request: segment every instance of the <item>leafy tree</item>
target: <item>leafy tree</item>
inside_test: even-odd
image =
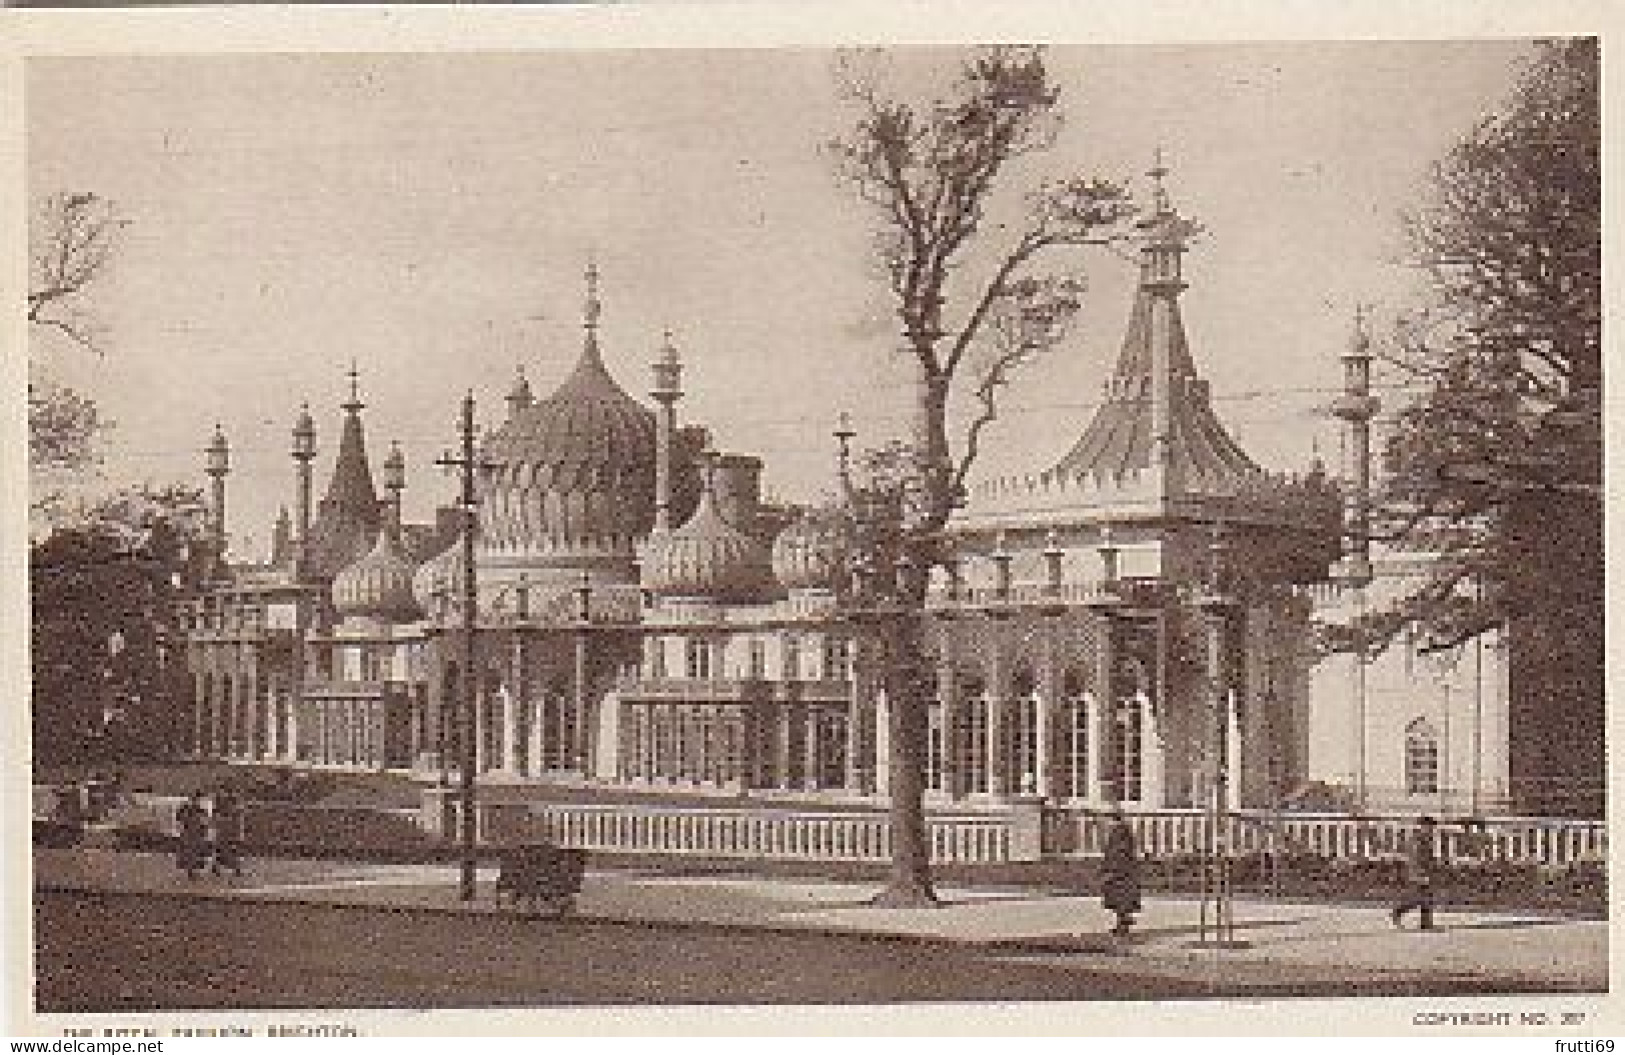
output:
[[[1601,464],[1601,274],[1599,56],[1595,38],[1541,42],[1525,66],[1509,99],[1470,131],[1433,170],[1429,196],[1405,223],[1414,259],[1429,281],[1426,305],[1400,321],[1391,362],[1423,394],[1399,410],[1384,451],[1387,473],[1374,524],[1377,539],[1429,554],[1428,571],[1358,626],[1350,641],[1378,650],[1403,631],[1424,649],[1451,649],[1499,627],[1509,630],[1515,692],[1554,727],[1538,739],[1555,755],[1592,748],[1600,786],[1603,576]],[[1552,802],[1525,802],[1528,808],[1552,809]]]
[[[1406,626],[1420,632],[1430,648],[1453,648],[1527,610],[1532,598],[1601,581],[1601,470],[1600,385],[1601,343],[1600,140],[1597,42],[1582,39],[1541,43],[1507,104],[1478,124],[1433,170],[1430,198],[1405,224],[1415,261],[1429,279],[1429,304],[1401,321],[1392,362],[1424,394],[1399,410],[1384,451],[1387,477],[1376,526],[1379,538],[1436,554],[1429,577],[1387,610],[1375,614],[1370,629],[1379,641]],[[1560,582],[1552,575],[1553,560],[1579,578]]]
[[[30,553],[34,749],[37,760],[102,762],[161,756],[186,742],[183,724],[188,696],[176,602],[195,582],[205,555],[206,512],[201,492],[185,487],[134,487],[102,498],[32,545]]]
[[[1038,270],[1055,251],[1111,241],[1129,210],[1125,189],[1105,180],[1075,177],[1044,184],[1027,195],[1025,215],[1010,223],[992,225],[986,220],[1009,162],[1051,147],[1062,115],[1041,47],[988,47],[968,56],[946,96],[923,104],[892,97],[882,86],[874,56],[846,55],[837,81],[858,115],[852,128],[829,146],[838,171],[876,218],[875,250],[915,372],[915,430],[903,452],[881,452],[868,495],[860,500],[871,534],[883,523],[868,556],[860,606],[884,615],[892,809],[893,869],[881,903],[934,903],[923,801],[927,707],[933,693],[927,654],[925,604],[931,570],[944,561],[944,528],[960,502],[985,429],[996,419],[998,394],[1016,371],[1063,339],[1080,306],[1081,283],[1070,273]]]

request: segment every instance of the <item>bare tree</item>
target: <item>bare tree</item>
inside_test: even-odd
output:
[[[115,245],[117,234],[124,224],[112,202],[91,192],[66,192],[50,195],[41,205],[34,230],[35,243],[27,305],[28,322],[54,331],[87,350],[100,353],[99,326],[82,308],[84,293],[106,269]]]
[[[88,290],[105,271],[125,222],[112,202],[91,192],[66,192],[51,195],[40,204],[32,231],[33,249],[26,316],[31,326],[66,339],[73,345],[99,355],[103,352],[101,326],[83,304]],[[51,380],[30,376],[28,399],[31,466],[37,470],[77,471],[93,461],[93,437],[104,424],[92,399]]]
[[[915,419],[905,482],[898,483],[896,451],[881,458],[887,470],[868,492],[896,500],[866,504],[893,510],[897,529],[880,533],[891,540],[859,595],[870,611],[884,611],[893,859],[890,881],[877,900],[889,904],[934,904],[923,802],[927,706],[932,693],[927,658],[925,604],[931,570],[944,561],[944,529],[962,497],[986,428],[997,418],[999,391],[1020,368],[1061,340],[1080,305],[1081,281],[1066,273],[1041,273],[1036,266],[1054,250],[1102,244],[1117,238],[1130,206],[1122,185],[1093,178],[1064,178],[1029,192],[1021,221],[993,229],[984,222],[1001,174],[1012,160],[1050,148],[1059,126],[1058,89],[1051,81],[1041,47],[981,48],[965,60],[948,95],[925,105],[889,97],[864,56],[846,55],[836,75],[843,94],[859,114],[852,129],[830,146],[840,174],[877,217],[876,250],[916,372]],[[957,397],[970,403],[969,418],[953,413]],[[980,275],[966,273],[980,261]]]

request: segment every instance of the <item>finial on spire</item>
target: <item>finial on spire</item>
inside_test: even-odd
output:
[[[591,253],[585,273],[586,295],[584,325],[590,335],[595,333],[599,324],[602,308],[599,292],[600,273],[597,261],[596,253]]]
[[[1365,356],[1369,354],[1370,341],[1369,326],[1370,305],[1363,302],[1355,303],[1352,332],[1350,343],[1350,356]]]
[[[1160,144],[1154,150],[1153,163],[1147,174],[1153,184],[1153,202],[1155,210],[1159,214],[1171,211],[1171,205],[1164,181],[1170,171],[1166,163],[1162,146]]]
[[[349,396],[347,402],[341,405],[344,410],[351,413],[357,413],[366,406],[361,400],[359,394],[359,373],[356,359],[352,358],[347,374],[349,382]]]

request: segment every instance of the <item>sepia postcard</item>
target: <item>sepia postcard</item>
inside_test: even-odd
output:
[[[560,1034],[1306,1034],[1589,1039],[1622,1025],[1611,976],[1604,448],[1603,300],[1605,85],[1615,80],[1605,5],[899,4],[868,3],[1,11],[12,317],[6,487],[8,740],[9,1031],[70,1039]]]

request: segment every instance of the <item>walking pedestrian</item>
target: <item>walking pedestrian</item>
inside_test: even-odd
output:
[[[229,790],[223,789],[214,796],[212,820],[213,848],[212,874],[220,875],[228,871],[236,878],[241,878],[243,874],[241,852],[243,829],[241,806],[235,794]]]
[[[1434,930],[1433,914],[1435,899],[1434,882],[1437,862],[1435,845],[1436,839],[1436,822],[1432,817],[1424,815],[1418,819],[1417,827],[1410,832],[1410,845],[1407,857],[1406,886],[1400,898],[1392,908],[1391,919],[1395,927],[1402,927],[1404,918],[1410,911],[1418,911],[1420,930]]]
[[[1104,907],[1117,917],[1112,933],[1118,936],[1126,936],[1135,922],[1135,914],[1141,911],[1139,860],[1136,838],[1120,806],[1114,806],[1107,830],[1102,863],[1102,899]]]
[[[209,819],[200,794],[195,792],[177,810],[178,837],[176,859],[177,867],[185,872],[189,880],[195,880],[207,863],[209,832]]]

